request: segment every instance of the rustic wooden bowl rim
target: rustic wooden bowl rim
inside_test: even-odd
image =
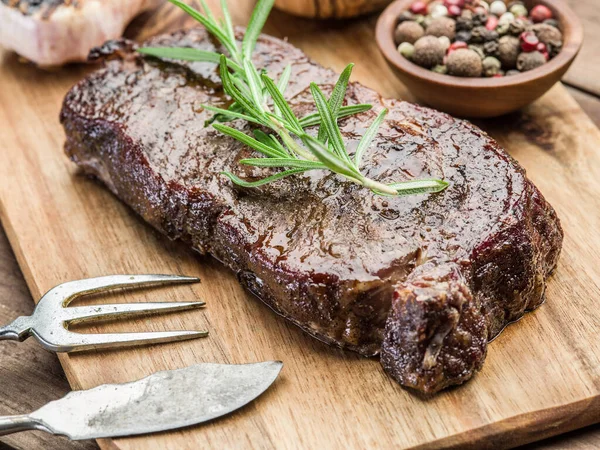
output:
[[[538,0],[536,4],[544,4],[557,13],[563,35],[563,48],[559,54],[544,65],[533,70],[510,76],[498,78],[465,78],[435,73],[409,61],[398,52],[393,36],[399,15],[410,7],[414,0],[396,0],[387,7],[381,15],[376,25],[376,41],[385,58],[400,70],[421,79],[451,88],[455,87],[466,88],[496,88],[521,85],[548,76],[568,64],[576,56],[580,49],[583,41],[583,28],[577,15],[563,0]]]

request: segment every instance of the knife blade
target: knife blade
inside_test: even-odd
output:
[[[29,430],[39,430],[66,436],[72,440],[92,439],[128,436],[166,431],[198,424],[217,418],[232,412],[251,402],[269,388],[279,374],[283,365],[279,360],[259,363],[242,365],[200,364],[181,369],[159,372],[137,381],[124,384],[110,384],[83,391],[73,391],[61,399],[49,403],[29,415],[0,418],[0,435]]]

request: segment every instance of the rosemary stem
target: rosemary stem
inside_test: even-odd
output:
[[[271,123],[273,123],[275,129],[279,135],[286,146],[294,153],[310,161],[318,161],[312,154],[308,152],[300,145],[296,142],[287,130],[282,124],[271,119]]]
[[[365,177],[361,180],[364,187],[369,189],[378,191],[386,194],[393,195],[397,195],[398,191],[392,187],[387,185]]]

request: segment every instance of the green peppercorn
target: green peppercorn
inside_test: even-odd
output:
[[[483,70],[483,75],[487,77],[491,77],[497,75],[501,70],[501,62],[496,58],[492,56],[487,56],[489,57],[484,58],[482,62]]]
[[[448,72],[447,66],[445,65],[436,65],[432,70],[433,72],[441,74],[447,74]]]
[[[407,59],[411,60],[414,53],[414,45],[408,42],[404,42],[400,44],[398,48],[398,52]]]
[[[510,25],[510,24],[506,22],[507,23],[502,23],[497,26],[495,30],[499,35],[499,36],[503,36],[509,33]]]
[[[510,8],[509,11],[517,17],[525,17],[528,15],[528,11],[526,7],[524,5],[520,4],[516,4]]]
[[[476,44],[472,44],[468,46],[468,48],[476,53],[477,53],[480,58],[480,59],[484,59],[486,56],[485,51],[483,47],[483,45]]]

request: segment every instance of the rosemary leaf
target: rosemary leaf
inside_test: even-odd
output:
[[[286,90],[288,86],[291,75],[291,66],[289,63],[285,68],[281,75],[277,84],[277,86],[282,95],[284,95]]]
[[[233,119],[225,114],[217,113],[211,118],[204,122],[205,127],[211,125],[215,122],[227,122]],[[231,112],[240,114],[245,115],[243,114],[244,110],[238,103],[234,102],[225,110],[227,113]],[[252,118],[253,121],[257,119]]]
[[[219,63],[221,55],[217,53],[193,48],[156,47],[143,47],[138,49],[139,53],[145,54],[159,58],[167,58],[171,59],[198,62],[204,62]],[[243,72],[243,68],[227,57],[227,63],[228,67],[237,72]]]
[[[262,131],[257,129],[258,130],[254,130],[254,134],[256,139],[260,142],[272,148],[276,151],[280,153],[284,157],[289,158],[290,156],[286,149],[283,146],[274,136],[268,135]]]
[[[328,103],[332,113],[334,120],[338,120],[338,114],[346,94],[349,81],[354,65],[355,64],[349,64],[342,73],[337,81]],[[318,139],[324,143],[327,136],[325,128],[321,126],[318,133]]]
[[[359,180],[363,177],[356,171],[354,167],[338,157],[327,149],[324,144],[311,136],[305,134],[301,139],[310,150],[312,154],[316,156],[318,160],[331,170],[334,172],[345,175],[345,176],[354,180]]]
[[[368,104],[360,104],[358,105],[344,106],[340,108],[338,115],[338,119],[343,118],[367,111],[372,109],[372,105]],[[300,119],[300,123],[303,128],[307,128],[321,124],[321,118],[318,112],[307,115]]]
[[[200,0],[201,5],[205,15],[209,21],[216,22],[216,20],[214,16],[211,11],[206,2],[206,0]]]
[[[231,137],[239,141],[265,155],[269,157],[278,158],[282,156],[278,151],[274,151],[272,147],[268,146],[238,130],[228,126],[221,124],[213,124],[213,127],[222,133]]]
[[[298,119],[291,109],[290,105],[285,100],[282,94],[277,87],[272,79],[265,75],[262,75],[262,79],[265,86],[272,98],[274,103],[279,109],[282,115],[285,119],[296,130],[292,132],[300,135],[303,133],[303,129]]]
[[[277,86],[282,95],[284,95],[288,85],[291,74],[291,66],[292,65],[288,64],[282,73],[278,82]],[[281,112],[277,106],[278,105],[274,105],[275,114],[281,118]]]
[[[388,186],[393,188],[397,191],[397,195],[403,196],[420,194],[441,192],[449,186],[449,183],[445,181],[437,179],[420,179],[418,180],[414,180],[403,182],[389,184]]]
[[[224,29],[228,37],[231,42],[236,42],[235,34],[229,9],[227,5],[226,0],[221,0],[221,8],[223,16],[224,24]]]
[[[272,135],[269,135],[269,138],[273,141],[274,145],[278,147],[282,153],[288,157],[292,156],[289,153],[282,144],[278,141],[276,137]]]
[[[303,134],[302,127],[298,128],[298,126],[290,124],[286,119],[269,112],[265,112],[265,116],[274,121],[274,123],[278,123],[282,125],[286,130],[292,133],[299,135]]]
[[[349,166],[352,167],[353,163],[347,153],[339,127],[334,117],[333,117],[331,109],[324,95],[320,89],[315,83],[311,83],[310,88],[322,121],[322,125],[325,129],[330,142],[338,157],[346,161]]]
[[[244,58],[244,69],[247,75],[247,79],[248,83],[251,93],[255,105],[260,112],[264,111],[263,102],[263,90],[261,80],[253,64],[248,60]]]
[[[251,165],[259,167],[289,167],[293,168],[316,169],[328,169],[325,165],[319,162],[300,160],[287,157],[289,158],[255,158],[243,159],[239,161],[240,164]]]
[[[249,98],[253,96],[248,85],[240,78],[232,75],[231,80],[236,86],[240,91],[242,94]]]
[[[214,21],[202,15],[201,13],[185,3],[179,0],[169,0],[170,2],[184,11],[193,18],[200,23],[224,45],[232,57],[237,54],[237,46],[229,40],[227,36]]]
[[[242,53],[244,58],[250,60],[252,56],[256,43],[261,32],[273,6],[275,0],[259,0],[253,12],[246,30],[242,45]]]
[[[224,89],[231,97],[245,109],[248,114],[260,121],[260,117],[262,117],[261,111],[259,111],[250,99],[246,98],[233,82],[229,73],[226,62],[226,57],[221,54],[220,65],[220,74]]]
[[[301,173],[311,169],[292,169],[290,170],[284,171],[254,182],[248,182],[229,172],[221,172],[221,174],[226,176],[234,183],[240,186],[248,188],[253,188],[268,184],[286,177],[295,174]]]
[[[209,105],[203,104],[201,107],[209,111],[215,112],[216,114],[224,116],[229,120],[234,119],[239,119],[254,123],[260,125],[261,123],[252,117],[244,114],[233,111],[229,109],[224,109],[216,107]]]
[[[371,125],[367,130],[363,136],[357,148],[354,158],[354,165],[358,168],[360,168],[362,162],[362,158],[366,150],[367,150],[379,129],[388,112],[388,109],[383,109]]]

